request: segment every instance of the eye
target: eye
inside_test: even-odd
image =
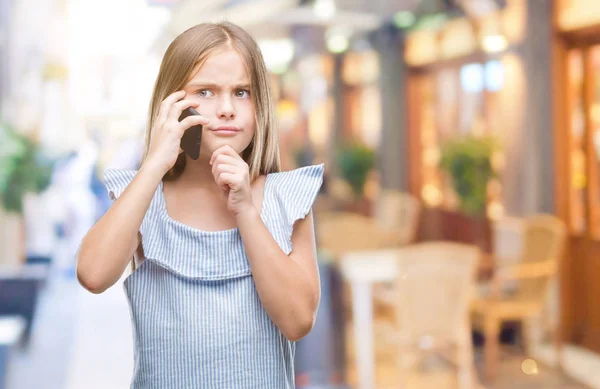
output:
[[[250,92],[247,90],[240,89],[235,92],[235,96],[239,98],[246,98],[250,96]]]
[[[202,97],[210,97],[214,95],[215,94],[211,91],[207,89],[202,89],[197,92],[198,95]]]

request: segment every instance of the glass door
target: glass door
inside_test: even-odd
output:
[[[587,138],[588,144],[587,148],[589,161],[588,165],[589,183],[588,194],[589,192],[589,203],[590,233],[595,238],[600,238],[600,45],[591,46],[586,56],[587,62],[586,70],[588,75],[588,80],[586,83],[587,110],[586,119],[586,123],[589,129]]]
[[[570,117],[569,122],[570,129],[569,134],[569,180],[570,202],[569,206],[570,222],[571,231],[575,234],[583,234],[587,229],[586,203],[587,201],[587,155],[585,147],[586,141],[585,107],[584,90],[584,54],[581,49],[570,50],[568,57],[568,96]]]
[[[572,233],[579,235],[585,235],[600,239],[600,45],[572,49],[568,54],[568,83],[569,131],[569,196],[570,226]]]

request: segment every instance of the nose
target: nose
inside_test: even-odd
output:
[[[228,96],[224,96],[220,99],[220,103],[217,112],[218,119],[229,120],[235,119],[236,114],[235,113],[235,108],[233,104],[232,99]]]

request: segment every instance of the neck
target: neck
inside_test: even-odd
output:
[[[178,179],[182,183],[186,185],[213,189],[217,189],[212,172],[212,167],[209,163],[209,157],[205,157],[201,155],[198,160],[193,160],[186,156],[186,165]]]

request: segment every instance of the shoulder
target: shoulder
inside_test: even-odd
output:
[[[268,174],[269,180],[275,181],[281,183],[294,183],[299,184],[304,183],[308,180],[316,180],[320,184],[323,179],[324,169],[324,165],[322,162],[321,164],[311,165],[302,167],[287,171],[275,172]]]
[[[308,213],[322,186],[324,169],[324,164],[319,164],[299,168],[288,171],[272,173],[268,175],[268,182],[265,188],[266,195],[278,204],[289,218],[288,221],[293,223],[297,218],[302,217]]]
[[[300,219],[304,219],[309,214],[323,182],[324,164],[317,164],[282,172],[270,173],[265,188],[265,198],[268,203],[269,217],[273,225],[274,236],[287,256],[292,250],[292,234],[294,224]]]
[[[121,169],[109,168],[104,171],[104,182],[107,189],[109,193],[113,199],[119,197],[124,190],[126,188],[136,175],[138,171],[137,170]]]

